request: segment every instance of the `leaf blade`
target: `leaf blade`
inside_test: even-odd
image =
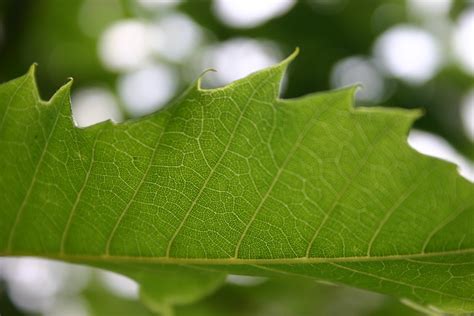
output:
[[[0,141],[4,149],[0,154],[1,189],[3,193],[0,243],[1,255],[35,255],[109,267],[119,262],[130,275],[127,265],[154,266],[180,264],[210,268],[233,273],[286,273],[344,283],[406,298],[452,312],[474,310],[472,265],[474,244],[472,228],[474,186],[458,175],[452,165],[416,153],[406,145],[406,134],[414,119],[420,115],[417,111],[351,108],[355,88],[315,94],[292,100],[278,100],[279,83],[293,55],[288,60],[219,89],[202,90],[196,82],[184,95],[162,111],[144,118],[115,125],[107,122],[83,130],[73,127],[68,101],[70,85],[65,86],[47,103],[39,100],[32,73],[0,87],[2,118]],[[452,258],[456,261],[438,265],[418,262],[425,260],[446,260]]]

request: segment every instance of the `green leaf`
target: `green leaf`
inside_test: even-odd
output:
[[[175,316],[251,316],[270,315],[274,316],[305,315],[331,316],[336,315],[369,316],[421,316],[422,314],[398,302],[394,299],[378,294],[346,287],[337,287],[320,284],[306,280],[275,278],[259,284],[248,284],[244,286],[230,283],[226,283],[218,292],[195,304],[180,306],[175,309]],[[114,296],[94,282],[82,294],[87,300],[88,309],[91,315],[126,315],[141,316],[150,315],[139,303]]]
[[[474,311],[474,186],[458,175],[454,165],[421,155],[406,145],[406,133],[419,112],[403,110],[352,107],[355,87],[284,100],[278,98],[280,80],[294,55],[281,63],[219,89],[202,90],[198,81],[173,103],[153,115],[119,124],[106,122],[80,130],[72,123],[69,98],[71,82],[62,87],[49,102],[41,101],[35,88],[34,67],[24,76],[0,86],[0,254],[6,256],[38,256],[93,265],[123,273],[141,282],[174,275],[177,283],[181,275],[190,276],[194,270],[207,275],[208,285],[202,291],[193,286],[180,298],[166,298],[167,302],[185,302],[187,297],[200,298],[215,288],[225,273],[272,276],[280,274],[336,282],[392,295],[432,309],[455,313]],[[154,289],[158,298],[164,289]]]

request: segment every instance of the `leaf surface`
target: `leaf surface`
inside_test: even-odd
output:
[[[456,313],[474,311],[474,185],[458,175],[453,165],[416,153],[406,143],[407,132],[419,113],[415,111],[374,108],[352,108],[354,87],[286,100],[278,99],[280,80],[294,55],[283,62],[218,89],[204,90],[197,81],[179,98],[164,109],[150,116],[117,124],[106,122],[82,129],[73,126],[70,108],[70,83],[66,84],[46,103],[39,98],[34,79],[34,67],[24,76],[0,86],[0,254],[4,256],[38,256],[94,265],[126,274],[143,283],[159,283],[159,275],[179,275],[207,274],[203,293],[184,297],[163,299],[168,302],[188,302],[205,294],[217,286],[225,273],[273,276],[282,274],[336,282],[388,294],[439,310]],[[198,288],[191,286],[188,292],[197,294]]]

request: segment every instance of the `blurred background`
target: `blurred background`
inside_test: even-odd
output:
[[[407,140],[418,151],[458,163],[461,174],[474,182],[474,1],[458,0],[220,0],[206,1],[122,0],[0,0],[0,83],[23,75],[34,61],[39,64],[37,76],[42,97],[47,100],[70,77],[74,78],[72,101],[74,120],[81,128],[110,118],[117,122],[154,112],[178,95],[207,68],[214,68],[219,72],[206,74],[203,81],[205,87],[221,86],[281,60],[300,46],[300,54],[290,67],[282,88],[282,97],[288,98],[358,83],[364,87],[357,94],[357,106],[390,106],[424,109],[425,115],[417,121]],[[114,274],[42,260],[28,259],[0,259],[0,315],[150,315],[137,301],[137,291],[135,283]],[[273,281],[232,276],[222,290],[196,306],[179,308],[177,315],[274,315],[417,315],[393,299],[361,291],[298,281],[279,280]]]

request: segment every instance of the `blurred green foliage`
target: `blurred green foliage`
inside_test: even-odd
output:
[[[113,88],[118,75],[105,69],[98,58],[97,49],[99,34],[112,22],[122,18],[136,18],[151,20],[167,14],[168,10],[148,12],[131,0],[112,1],[92,0],[86,2],[95,8],[84,13],[83,0],[46,0],[42,1],[28,0],[3,0],[0,5],[0,19],[3,23],[3,39],[0,43],[0,82],[22,75],[32,62],[40,63],[39,81],[43,96],[48,97],[69,77],[75,77],[75,87],[100,83]],[[401,23],[422,24],[419,20],[408,15],[405,0],[333,1],[330,6],[321,1],[300,1],[286,14],[254,28],[240,29],[227,26],[214,15],[211,0],[183,1],[175,10],[187,13],[199,24],[210,32],[214,41],[220,42],[234,37],[248,37],[258,39],[270,39],[278,44],[284,56],[289,54],[297,46],[301,48],[301,54],[290,69],[286,97],[292,97],[330,88],[329,79],[331,69],[338,60],[355,55],[369,56],[373,43],[380,34],[391,26]],[[443,136],[470,159],[474,159],[474,146],[462,128],[459,107],[462,98],[473,85],[473,79],[454,64],[449,64],[433,78],[421,86],[412,86],[395,79],[388,83],[395,88],[390,97],[383,101],[383,105],[411,108],[418,107],[425,109],[426,115],[416,123],[416,127],[428,130]],[[454,1],[449,17],[454,21],[469,4],[464,1]],[[85,34],[78,22],[82,14],[90,27],[96,29],[95,35]],[[189,82],[180,82],[182,88]],[[381,10],[382,5],[387,9]]]
[[[312,315],[327,316],[337,315],[356,316],[421,316],[422,314],[400,303],[396,299],[365,291],[336,286],[320,284],[310,281],[294,279],[275,279],[252,285],[240,285],[229,283],[217,292],[199,303],[177,307],[175,312],[175,316],[218,316],[222,315],[237,316],[258,316],[263,315],[282,316],[293,315],[308,316]],[[98,279],[94,278],[79,296],[85,300],[89,316],[102,316],[106,315],[125,316],[129,315],[140,316],[149,316],[153,315],[142,303],[134,299],[119,297],[104,287]],[[9,316],[33,315],[16,309],[5,294],[0,292],[0,311]]]
[[[199,303],[176,308],[176,316],[214,316],[224,315],[235,316],[244,315],[248,316],[269,315],[277,316],[296,315],[306,316],[313,315],[328,316],[332,315],[369,316],[393,316],[397,315],[416,316],[422,314],[401,304],[393,299],[364,291],[325,285],[299,280],[276,279],[253,286],[241,286],[233,284],[227,284],[223,288],[213,295]],[[138,302],[119,299],[97,287],[88,289],[85,293],[94,315],[150,315]]]

